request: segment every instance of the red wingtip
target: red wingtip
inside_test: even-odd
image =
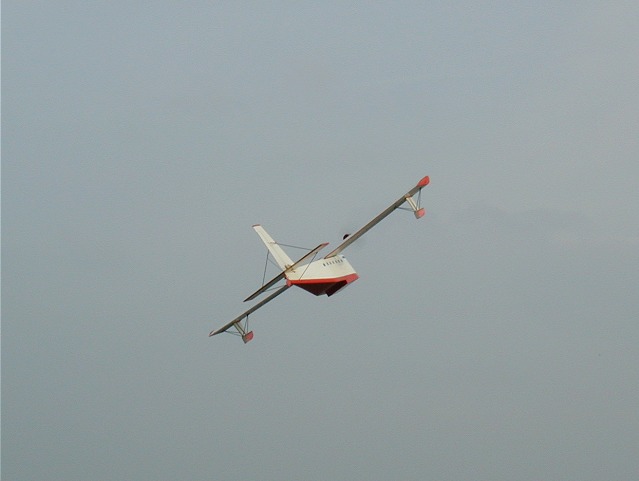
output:
[[[418,219],[422,218],[425,214],[425,209],[423,208],[418,209],[420,210],[415,211],[415,215],[416,219]]]
[[[417,183],[418,187],[423,187],[429,184],[430,181],[429,176],[425,176]]]

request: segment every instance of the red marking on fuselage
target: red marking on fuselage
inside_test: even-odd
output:
[[[344,276],[335,278],[288,280],[286,284],[297,286],[317,296],[324,295],[331,296],[359,278],[358,274],[355,273]]]

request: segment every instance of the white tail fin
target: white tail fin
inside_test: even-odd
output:
[[[260,224],[252,226],[257,233],[268,249],[271,254],[282,270],[284,270],[294,264],[292,260],[284,251],[271,237],[264,229]]]

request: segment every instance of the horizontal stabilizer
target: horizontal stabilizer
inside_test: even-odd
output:
[[[301,258],[272,279],[261,287],[255,292],[245,299],[244,302],[252,300],[267,290],[281,280],[285,278],[286,274],[302,264],[306,261],[314,256],[322,249],[328,245],[328,243],[322,243],[313,249]]]

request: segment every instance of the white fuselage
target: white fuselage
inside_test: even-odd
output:
[[[314,261],[308,264],[299,266],[285,273],[288,285],[296,285],[316,295],[320,295],[325,294],[329,296],[333,295],[347,285],[358,279],[358,275],[345,257],[341,255],[335,256]]]

